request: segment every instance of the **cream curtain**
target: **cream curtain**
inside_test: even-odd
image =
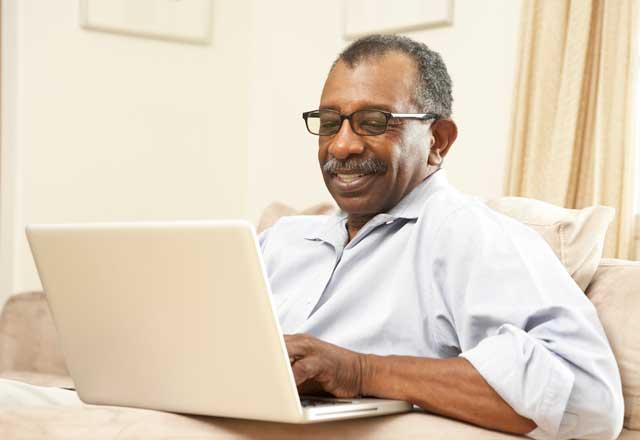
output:
[[[634,245],[633,234],[634,221],[635,151],[633,110],[635,98],[636,67],[638,56],[638,0],[524,0],[523,5],[519,59],[515,90],[511,138],[511,155],[507,172],[506,190],[509,195],[531,197],[570,208],[578,208],[598,204],[614,207],[617,215],[608,232],[604,254],[609,257],[632,258]]]

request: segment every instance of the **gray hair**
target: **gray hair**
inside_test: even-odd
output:
[[[431,50],[425,44],[403,36],[393,35],[381,35],[377,34],[363,37],[355,41],[346,48],[333,63],[332,68],[341,61],[352,67],[367,59],[380,57],[392,51],[401,53],[410,57],[416,64],[418,75],[414,100],[424,113],[433,112],[444,118],[450,118],[452,111],[452,82],[445,65],[439,53]]]

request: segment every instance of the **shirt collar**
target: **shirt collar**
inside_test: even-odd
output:
[[[445,171],[442,169],[438,169],[432,174],[420,183],[395,206],[387,213],[394,219],[403,218],[413,220],[419,218],[425,202],[434,192],[448,184]]]
[[[448,181],[446,175],[445,170],[439,169],[428,177],[417,186],[396,205],[386,213],[380,213],[375,218],[381,216],[385,217],[385,221],[401,218],[411,220],[418,219],[422,211],[424,204],[429,197],[438,190],[448,185]],[[309,233],[304,238],[308,240],[320,240],[331,243],[340,242],[346,240],[347,235],[347,231],[345,226],[348,214],[339,209],[336,213],[330,216],[325,223],[316,230]]]

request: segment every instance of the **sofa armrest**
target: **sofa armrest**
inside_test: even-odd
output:
[[[640,276],[640,262],[614,259],[602,259],[600,264],[586,292],[596,309],[610,343],[618,364],[622,381],[622,387],[625,403],[625,412],[624,427],[631,429],[640,429]]]
[[[61,382],[68,384],[70,379],[58,341],[58,337],[45,296],[43,292],[28,292],[12,296],[6,303],[0,315],[0,374],[6,377],[13,377],[32,378],[28,382],[34,382],[39,385],[49,385],[54,383],[41,383],[51,381],[46,378],[54,378],[55,385]]]

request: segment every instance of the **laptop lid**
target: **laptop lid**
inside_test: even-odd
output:
[[[280,327],[270,299],[270,293],[253,226],[243,221],[208,221],[199,222],[39,225],[27,226],[27,235],[60,337],[67,364],[81,399],[87,403],[131,406],[178,412],[279,421],[295,421],[303,416]]]

